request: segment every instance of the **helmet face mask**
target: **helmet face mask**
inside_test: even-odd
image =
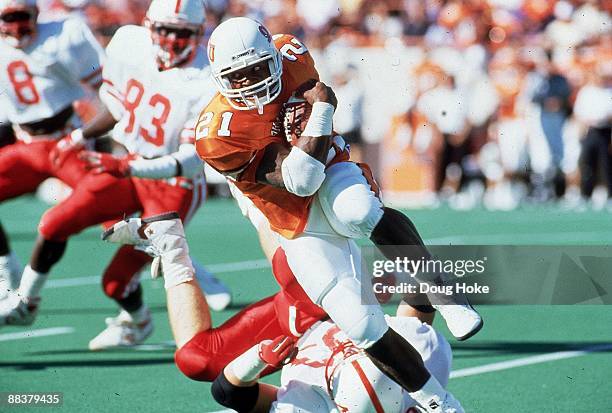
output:
[[[282,71],[277,70],[277,66],[282,68],[282,62],[277,62],[280,56],[268,55],[254,60],[253,62],[242,67],[229,68],[213,75],[221,93],[225,96],[233,107],[239,110],[248,110],[259,109],[263,106],[273,101],[281,93],[281,83],[280,79]],[[232,77],[240,73],[253,73],[258,67],[265,74],[258,76],[253,80],[253,76],[246,75],[246,79],[252,80],[247,86],[237,87]]]
[[[219,91],[228,101],[231,106],[238,110],[251,110],[256,109],[263,114],[263,106],[271,102],[280,95],[282,87],[282,55],[275,47],[271,36],[265,27],[254,20],[242,17],[230,19],[218,26],[212,34],[208,46],[209,57],[211,64],[212,74]]]
[[[165,70],[180,66],[190,61],[195,57],[202,34],[205,21],[205,12],[202,0],[184,0],[175,2],[166,0],[153,0],[147,12],[145,25],[151,32],[151,38],[156,51],[157,62],[160,70]]]
[[[30,44],[36,33],[36,23],[38,15],[38,8],[29,1],[0,1],[2,7],[0,10],[0,37],[6,41],[11,46],[17,48],[23,48]]]
[[[191,60],[195,55],[200,38],[201,29],[197,27],[186,25],[157,22],[148,24],[151,31],[152,41],[156,49],[156,55],[160,69],[165,70],[179,66]]]

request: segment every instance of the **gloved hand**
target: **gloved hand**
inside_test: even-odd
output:
[[[259,351],[259,355],[260,359],[270,366],[279,368],[287,364],[293,360],[297,354],[298,350],[296,345],[297,341],[295,338],[287,336],[280,336],[271,341],[269,340],[264,341],[260,344]]]
[[[119,158],[107,153],[84,151],[78,157],[88,163],[87,168],[97,174],[104,173],[108,173],[117,177],[125,177],[130,175],[129,161],[132,160],[128,157]]]
[[[49,159],[52,165],[56,168],[60,168],[69,155],[80,150],[84,147],[85,140],[81,129],[76,129],[58,141],[53,149],[49,152]]]

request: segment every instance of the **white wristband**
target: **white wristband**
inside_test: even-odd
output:
[[[329,136],[332,134],[333,126],[333,121],[334,107],[332,104],[325,102],[315,102],[312,106],[312,110],[308,121],[301,136],[317,137],[324,136]]]
[[[227,365],[232,374],[242,382],[246,383],[255,381],[267,366],[267,365],[259,356],[259,350],[260,344],[257,344],[239,356]]]

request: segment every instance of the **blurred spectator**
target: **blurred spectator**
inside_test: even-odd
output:
[[[569,194],[589,198],[599,182],[604,184],[611,197],[610,129],[612,45],[611,0],[205,0],[208,13],[206,35],[221,21],[234,16],[248,16],[264,22],[272,33],[291,33],[302,39],[312,52],[323,80],[333,86],[339,99],[334,126],[351,144],[355,160],[363,157],[376,168],[377,151],[381,150],[379,170],[384,191],[393,195],[393,201],[412,205],[419,196],[423,203],[437,204],[431,194],[443,190],[451,207],[472,207],[481,202],[490,209],[512,209],[527,201],[544,201],[559,196],[567,185]],[[141,23],[150,0],[39,0],[42,12],[49,16],[77,13],[85,17],[103,45],[120,25]],[[481,181],[485,187],[476,190]]]
[[[612,155],[610,150],[612,131],[611,127],[612,117],[612,73],[608,72],[611,68],[605,68],[600,65],[597,69],[588,73],[586,83],[578,92],[574,108],[574,114],[576,118],[586,129],[586,134],[582,142],[582,152],[580,157],[581,181],[581,195],[587,199],[591,197],[599,176],[607,191],[608,199],[612,198]]]
[[[563,195],[565,188],[565,184],[561,166],[564,153],[563,138],[563,130],[566,121],[571,113],[570,96],[572,92],[571,87],[567,79],[552,61],[550,54],[548,59],[544,61],[540,69],[541,81],[533,99],[539,109],[539,118],[551,158],[549,166],[542,176],[538,176],[536,196],[541,197],[541,200],[546,200],[550,197],[547,190],[551,189],[547,184],[554,183],[555,196]]]
[[[351,158],[357,161],[362,161],[363,140],[361,134],[361,129],[364,92],[359,76],[357,68],[352,64],[347,64],[345,68],[337,69],[333,76],[332,85],[338,100],[338,106],[334,115],[334,130],[338,133],[342,135],[346,142],[350,144],[351,152]]]

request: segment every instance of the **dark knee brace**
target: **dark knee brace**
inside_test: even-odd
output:
[[[424,252],[428,252],[424,247],[424,243],[415,226],[409,218],[399,211],[388,207],[383,207],[384,212],[381,219],[373,231],[370,239],[378,246],[385,245],[399,245],[422,246]]]
[[[236,386],[230,383],[223,372],[215,380],[212,385],[211,390],[214,399],[223,406],[234,410],[240,413],[248,413],[254,409],[259,395],[259,383],[246,387]]]

